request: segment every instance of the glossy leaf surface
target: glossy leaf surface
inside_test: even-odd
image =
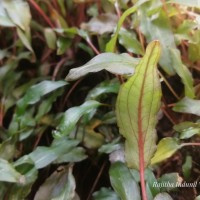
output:
[[[179,112],[191,114],[194,114],[200,116],[200,100],[194,100],[190,98],[186,97],[185,97],[177,103],[175,105],[173,108],[174,111]]]
[[[98,191],[94,193],[93,194],[93,199],[96,200],[120,200],[120,199],[116,193],[112,190],[108,188],[101,188],[100,191]]]
[[[110,72],[115,74],[126,75],[131,75],[134,73],[134,69],[135,67],[138,63],[138,59],[134,58],[127,54],[126,53],[118,55],[113,53],[103,53],[99,55],[98,55],[91,60],[89,62],[82,66],[77,68],[71,69],[69,73],[66,78],[67,81],[70,81],[75,80],[87,74],[92,72],[96,72],[100,71],[104,69]]]
[[[56,162],[54,163],[67,162],[74,162],[82,160],[87,157],[84,154],[84,150],[80,147],[82,151],[82,154],[80,158],[80,148],[78,152],[76,150],[73,155],[72,151],[73,152],[76,149],[78,149],[77,146],[79,143],[79,141],[75,140],[69,140],[65,138],[60,138],[62,139],[55,139],[51,145],[50,147],[40,146],[37,147],[34,151],[29,154],[30,157],[33,161],[37,169],[39,169],[45,167],[51,163]],[[78,153],[77,159],[76,157],[76,153]],[[71,153],[72,155],[70,156],[69,154]],[[69,159],[71,158],[72,160]]]
[[[10,164],[7,160],[1,159],[0,160],[0,181],[13,182],[17,183],[21,183],[21,184],[25,182],[25,177],[18,172],[11,163]]]
[[[171,58],[172,60],[173,66],[175,66],[175,68],[174,68],[177,74],[180,76],[183,83],[185,87],[185,95],[191,98],[194,98],[195,94],[194,93],[193,83],[193,79],[191,74],[189,70],[181,61],[180,52],[176,49],[170,49]]]
[[[101,105],[100,103],[94,100],[89,100],[82,104],[82,105],[74,107],[69,109],[65,112],[63,117],[59,125],[58,126],[56,131],[54,131],[54,136],[59,137],[60,137],[63,135],[69,135],[74,129],[76,125],[76,124],[81,117],[91,112],[95,109]]]
[[[200,123],[198,122],[195,123],[187,121],[185,122],[183,122],[174,126],[174,128],[173,126],[174,130],[180,133],[180,139],[186,139],[190,138],[195,135],[200,135]]]
[[[155,154],[153,158],[151,160],[151,164],[155,164],[164,160],[172,156],[177,150],[181,148],[181,147],[178,143],[178,141],[174,138],[169,137],[162,139],[159,143]]]
[[[72,174],[72,166],[67,166],[69,167],[59,167],[58,170],[57,170],[51,174],[49,178],[45,180],[45,181],[41,186],[37,192],[35,196],[34,200],[44,200],[42,199],[49,200],[72,200],[75,195],[75,180]]]
[[[126,200],[132,200],[134,196],[134,200],[140,200],[140,193],[139,188],[136,182],[131,174],[129,170],[124,163],[118,162],[112,164],[110,169],[109,172],[110,176],[111,184],[116,192],[120,197],[121,199]]]
[[[137,11],[139,6],[148,1],[149,0],[143,0],[139,1],[132,7],[128,9],[124,12],[120,18],[118,23],[117,26],[116,30],[113,36],[109,42],[107,43],[106,47],[106,51],[109,52],[114,52],[114,51],[116,44],[118,36],[120,29],[122,26],[126,18],[130,15],[136,12]]]
[[[149,2],[141,6],[141,10],[140,8],[141,13],[140,20],[140,29],[141,31],[145,36],[148,42],[152,41],[153,40],[159,40],[161,44],[162,48],[162,51],[161,56],[159,62],[162,68],[169,74],[174,74],[175,72],[171,59],[169,59],[170,55],[170,49],[168,48],[176,48],[174,37],[171,29],[168,17],[163,9],[159,8],[157,12],[155,11],[153,20],[152,21],[152,16],[150,14],[149,7],[161,6],[162,5],[160,1],[149,1]]]
[[[28,105],[32,105],[36,103],[41,100],[42,97],[51,92],[66,85],[67,83],[64,81],[42,81],[42,82],[32,86],[26,93],[23,98],[20,99],[17,104],[17,115],[21,115],[24,114],[25,110],[26,109]]]

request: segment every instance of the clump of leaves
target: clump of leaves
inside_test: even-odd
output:
[[[104,199],[121,199],[128,200],[133,198],[139,200],[177,199],[181,198],[198,199],[199,188],[154,187],[165,182],[176,183],[180,184],[185,181],[192,182],[197,181],[199,157],[197,155],[199,143],[199,70],[200,56],[199,5],[198,0],[188,1],[173,0],[165,1],[158,0],[118,1],[103,0],[99,1],[75,0],[52,0],[48,1],[30,0],[1,0],[0,5],[0,63],[0,123],[1,127],[0,142],[0,199],[92,199],[97,200]]]

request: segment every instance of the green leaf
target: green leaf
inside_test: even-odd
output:
[[[181,147],[178,142],[176,138],[167,137],[167,138],[162,139],[158,144],[158,146],[156,152],[154,156],[151,160],[151,164],[155,164],[164,160],[172,156],[177,150],[181,148]]]
[[[91,120],[91,121],[88,125],[84,126],[79,126],[78,131],[74,134],[77,134],[71,137],[75,137],[81,141],[82,141],[83,145],[88,148],[91,149],[96,149],[100,147],[104,142],[104,136],[100,133],[94,130],[101,124],[101,121],[99,120]]]
[[[58,159],[58,160],[60,159],[64,160],[65,157],[61,157],[64,156],[68,156],[66,154],[72,153],[73,149],[79,144],[79,141],[75,140],[69,140],[65,138],[60,138],[62,139],[55,139],[50,147],[48,147],[38,146],[34,151],[29,154],[30,158],[34,161],[36,168],[39,169],[45,167],[51,163],[52,163]],[[74,161],[75,161],[75,158],[72,158],[72,160],[69,159],[70,158],[69,154],[68,157],[67,157],[69,162]],[[83,159],[87,156],[83,157],[82,155],[82,160]],[[81,159],[78,159],[79,162]],[[75,153],[74,155],[76,155]]]
[[[145,171],[146,188],[147,192],[148,200],[153,200],[153,197],[157,195],[159,192],[160,194],[160,189],[159,187],[155,187],[154,185],[155,181],[156,183],[157,181],[153,172],[151,172],[153,171],[147,168]]]
[[[54,28],[54,31],[60,35],[64,36],[64,38],[69,39],[70,37],[70,39],[74,38],[74,36],[78,33],[78,29],[76,27],[73,27],[69,28]]]
[[[181,184],[183,180],[179,175],[178,173],[167,173],[163,175],[158,179],[157,183],[158,181],[158,186],[159,184],[163,187],[160,187],[161,192],[168,192],[176,189],[176,185],[179,184]]]
[[[15,24],[21,29],[24,31],[26,31],[29,27],[31,19],[31,15],[29,6],[27,2],[23,0],[2,0],[2,3],[7,12],[9,17],[12,21]]]
[[[127,163],[129,167],[133,168],[138,169],[142,161],[145,167],[147,167],[154,152],[156,147],[156,136],[155,127],[157,120],[157,114],[159,110],[160,104],[161,92],[160,85],[160,81],[157,72],[156,65],[159,59],[160,53],[160,45],[158,41],[152,41],[147,48],[146,53],[136,68],[136,72],[126,83],[122,85],[118,95],[116,107],[117,116],[117,120],[120,132],[126,139],[125,146],[125,154]]]
[[[186,159],[183,165],[182,164],[182,169],[184,177],[186,180],[189,180],[190,178],[192,167],[192,158],[189,154],[188,156],[187,154]]]
[[[37,169],[39,169],[45,167],[51,163],[55,160],[56,160],[59,155],[57,155],[57,153],[52,149],[48,147],[37,147],[36,150],[35,150],[31,153],[29,155],[34,162]],[[62,146],[61,149],[63,150]]]
[[[57,40],[57,44],[56,42],[57,46],[57,55],[61,55],[65,53],[68,48],[70,47],[71,43],[71,39],[63,37],[60,36]]]
[[[120,199],[116,193],[112,190],[109,188],[101,188],[100,190],[94,193],[93,193],[92,197],[93,195],[93,200],[120,200]]]
[[[100,153],[104,153],[108,154],[114,151],[116,151],[123,148],[123,147],[122,143],[121,145],[119,139],[121,138],[117,138],[111,142],[108,143],[101,146],[98,150]]]
[[[190,138],[195,135],[198,134],[196,135],[200,135],[200,123],[196,122],[198,123],[192,123],[194,122],[185,121],[187,122],[183,122],[178,124],[173,127],[175,131],[179,132],[180,134],[181,132],[180,139],[186,139]]]
[[[188,53],[189,55],[189,59],[193,62],[199,61],[200,59],[200,40],[199,43],[195,44],[196,43],[189,43],[189,49]]]
[[[183,113],[194,114],[200,116],[200,100],[194,100],[187,97],[185,97],[177,103],[175,105],[173,108],[174,111]]]
[[[195,97],[193,85],[193,80],[192,76],[190,72],[186,66],[182,64],[181,60],[180,53],[177,49],[170,49],[172,64],[173,62],[173,66],[177,66],[174,68],[176,72],[180,77],[185,87],[185,95],[191,98],[193,98]]]
[[[81,29],[88,31],[94,34],[98,34],[103,35],[101,34],[109,33],[113,31],[117,23],[117,21],[118,19],[116,15],[110,13],[107,13],[99,15],[97,17],[93,17],[88,23],[82,23],[81,25]]]
[[[53,162],[57,164],[58,162],[58,164],[61,163],[72,162],[70,163],[79,162],[87,158],[87,155],[85,153],[85,149],[81,147],[75,147],[77,148],[73,148],[68,152],[64,154],[59,156],[59,157]]]
[[[127,30],[123,28],[121,28],[119,34],[119,43],[125,47],[129,52],[141,55],[144,55],[144,52],[140,43],[137,39],[135,34],[130,32]]]
[[[47,44],[50,49],[56,49],[56,42],[57,38],[55,32],[50,28],[45,28],[44,30],[44,34]]]
[[[15,153],[15,140],[14,138],[10,138],[8,139],[3,141],[0,145],[0,158],[7,160],[11,160],[14,157]]]
[[[178,27],[175,34],[176,40],[178,40],[178,44],[180,45],[183,39],[184,40],[188,40],[191,44],[191,42],[195,42],[193,40],[192,34],[193,36],[193,32],[197,27],[198,26],[197,23],[193,20],[187,20],[185,19]]]
[[[65,1],[63,0],[58,0],[58,3],[63,15],[66,16],[66,14]]]
[[[120,197],[121,199],[126,200],[132,200],[134,196],[134,200],[141,200],[140,193],[138,185],[134,179],[126,165],[120,162],[116,162],[111,165],[109,172],[111,184],[115,191]]]
[[[25,182],[22,184],[24,185],[14,184],[9,191],[9,200],[15,200],[22,199],[26,199],[27,196],[31,191],[33,183],[35,182],[37,178],[38,172],[34,165],[33,161],[31,160],[29,156],[25,156],[15,162],[14,165],[18,172],[20,172],[25,178]]]
[[[193,41],[189,43],[188,55],[189,59],[193,62],[200,61],[200,29],[199,31],[200,27],[200,26],[195,28],[197,29],[194,32],[193,30],[192,37]],[[196,18],[197,22],[198,21],[197,23],[199,26],[200,22],[199,24],[200,19],[200,15],[197,15]]]
[[[126,75],[130,75],[134,73],[134,69],[135,67],[138,63],[138,59],[134,58],[133,58],[129,55],[125,53],[120,55],[112,53],[103,53],[101,54],[94,57],[94,58],[84,65],[80,67],[72,69],[70,71],[66,78],[67,81],[70,81],[75,80],[91,72],[96,72],[100,71],[104,69],[110,72],[115,74]]]
[[[141,0],[139,1],[132,7],[128,9],[123,13],[118,22],[116,31],[115,32],[110,41],[107,43],[106,48],[106,52],[114,52],[114,51],[116,44],[118,36],[120,29],[123,24],[123,23],[128,16],[136,12],[137,11],[139,6],[148,1],[149,0]]]
[[[53,134],[54,134],[55,137],[62,137],[63,135],[67,135],[71,133],[74,129],[77,123],[81,117],[88,114],[96,108],[100,106],[101,105],[99,102],[92,100],[88,100],[90,101],[87,101],[81,105],[76,107],[73,107],[69,109],[65,112],[63,117],[60,123],[57,128],[57,130],[55,130]]]
[[[162,50],[161,56],[159,62],[164,71],[171,75],[175,74],[175,70],[176,66],[174,66],[170,58],[170,48],[176,48],[176,46],[173,33],[171,29],[169,19],[166,13],[163,9],[159,9],[154,16],[155,17],[149,16],[149,8],[155,1],[150,1],[146,4],[142,5],[140,11],[141,11],[140,20],[140,29],[141,31],[145,36],[148,42],[152,41],[153,40],[159,40],[161,44]],[[161,1],[156,1],[158,3]]]
[[[118,93],[120,85],[119,81],[116,79],[112,79],[114,80],[107,81],[107,80],[102,82],[96,86],[96,87],[89,91],[88,96],[87,94],[86,100],[97,100],[101,99],[101,96],[105,96],[105,94],[113,93],[116,94]]]
[[[34,51],[31,45],[31,40],[30,42],[31,38],[29,30],[28,32],[25,32],[23,31],[19,28],[17,28],[17,33],[22,42],[26,48],[32,52],[34,52]]]
[[[47,179],[45,181],[39,189],[36,194],[34,198],[34,200],[72,200],[75,195],[75,180],[72,174],[72,166],[63,167],[61,166]]]
[[[25,46],[27,48],[32,52],[34,52],[31,46],[31,41],[30,43],[31,38],[30,29],[31,15],[29,5],[26,1],[22,0],[3,0],[2,3],[3,6],[6,12],[13,24],[15,24],[17,28],[17,31],[18,35],[22,42]],[[5,17],[4,19],[4,24],[5,22]],[[8,20],[7,22],[9,23]]]
[[[9,162],[3,159],[0,159],[0,181],[11,182],[23,184],[25,181],[25,177],[22,175],[17,171],[16,170]]]
[[[200,1],[198,0],[170,0],[166,2],[169,3],[174,3],[184,5],[191,7],[196,7],[200,8]]]
[[[0,25],[2,26],[11,27],[15,27],[15,25],[11,20],[6,12],[6,11],[3,5],[2,1],[0,1]]]
[[[156,196],[154,199],[155,200],[173,200],[169,194],[164,192],[165,193],[160,193],[157,195]]]
[[[66,85],[68,84],[64,81],[43,81],[37,84],[32,86],[26,93],[24,97],[20,99],[17,103],[17,110],[16,112],[19,116],[24,114],[26,109],[28,105],[32,105],[40,101],[42,97],[49,93],[50,93],[57,89]]]
[[[49,95],[48,98],[47,98],[41,102],[38,108],[38,111],[34,118],[37,121],[35,122],[40,122],[40,121],[44,115],[48,113],[51,109],[53,105],[53,101],[54,103],[59,95],[60,96],[63,92],[62,90],[57,90],[52,93],[54,94]]]
[[[75,186],[76,188],[75,178],[73,176],[72,171],[72,167],[71,165],[68,169],[67,180],[65,181],[66,183],[61,191],[61,193],[57,196],[54,198],[51,199],[54,200],[68,200],[66,199],[72,200],[70,199],[74,200],[73,199],[75,196]]]

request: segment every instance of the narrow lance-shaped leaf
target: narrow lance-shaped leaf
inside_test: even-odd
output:
[[[151,164],[155,164],[160,162],[172,156],[177,150],[181,148],[181,145],[179,144],[177,139],[175,138],[169,137],[165,137],[167,138],[163,138],[159,143],[155,154],[151,160]]]
[[[118,23],[117,26],[115,33],[114,33],[112,38],[111,39],[107,44],[106,47],[106,51],[109,52],[114,52],[114,51],[116,44],[118,36],[120,29],[122,26],[126,18],[130,15],[136,12],[139,6],[148,1],[149,0],[143,0],[139,1],[132,7],[128,9],[124,12],[120,18]]]
[[[55,90],[64,86],[67,85],[67,82],[63,81],[51,81],[47,80],[49,81],[43,81],[35,85],[31,86],[29,90],[26,93],[17,103],[17,109],[16,113],[19,117],[19,115],[24,115],[24,111],[25,112],[28,105],[32,105],[36,103],[41,100],[41,98],[49,93],[54,91]]]
[[[0,181],[10,182],[23,184],[24,182],[25,184],[25,177],[22,175],[17,171],[16,170],[13,165],[6,160],[0,158]]]
[[[131,174],[130,170],[128,169],[124,163],[118,162],[116,162],[111,165],[109,172],[111,184],[115,191],[120,197],[123,200],[132,200],[134,195],[134,200],[141,200],[139,189],[138,185],[134,178]]]
[[[125,155],[128,166],[139,170],[140,166],[146,167],[149,163],[152,156],[155,150],[156,144],[156,139],[155,126],[157,121],[156,116],[160,106],[161,91],[159,78],[156,69],[156,65],[159,59],[160,55],[160,43],[157,41],[152,41],[147,48],[145,56],[143,58],[136,68],[136,73],[126,83],[122,85],[118,96],[116,108],[117,114],[117,119],[121,134],[126,138],[125,149]]]
[[[96,56],[84,65],[80,67],[76,68],[70,70],[69,73],[66,78],[67,81],[72,81],[82,77],[83,76],[89,73],[94,72],[98,72],[102,70],[106,70],[110,72],[115,74],[126,75],[131,75],[134,73],[134,69],[136,65],[137,65],[139,60],[130,56],[130,55],[125,53],[121,54],[107,53],[103,53]]]
[[[185,97],[182,99],[178,102],[177,102],[173,108],[174,111],[179,112],[193,114],[200,116],[200,100],[196,100],[186,97]]]

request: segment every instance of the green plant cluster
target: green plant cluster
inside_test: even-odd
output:
[[[199,171],[200,99],[200,21],[200,0],[26,0],[0,0],[0,7],[0,193],[0,200],[20,200],[24,199],[45,200],[77,200],[81,199],[106,200],[143,200],[200,199],[200,191],[197,185],[192,188],[180,186],[184,183],[194,183],[198,181]],[[168,182],[175,187],[169,185],[157,186]],[[187,191],[189,195],[185,197],[183,191]],[[174,162],[179,163],[174,168]]]

